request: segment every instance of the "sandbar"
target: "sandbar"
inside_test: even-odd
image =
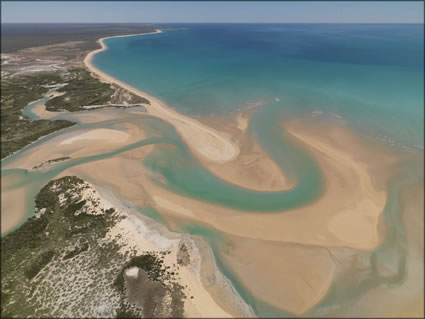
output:
[[[189,117],[180,114],[170,108],[162,101],[111,76],[100,70],[92,64],[93,57],[98,53],[106,50],[107,48],[103,41],[112,37],[107,37],[97,40],[102,47],[91,52],[85,57],[84,62],[88,69],[106,83],[113,83],[125,89],[134,94],[149,100],[151,104],[145,106],[149,114],[156,116],[172,124],[192,150],[196,154],[204,159],[217,162],[224,162],[233,160],[239,155],[239,147],[233,142],[225,136],[213,129],[204,125],[198,121]],[[145,34],[159,33],[162,31],[158,30],[155,32]],[[134,35],[126,35],[129,36],[136,36]]]

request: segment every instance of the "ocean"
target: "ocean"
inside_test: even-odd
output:
[[[185,28],[184,30],[167,30],[160,34],[107,39],[105,43],[109,49],[96,55],[93,62],[97,67],[111,75],[133,86],[160,98],[180,112],[193,116],[212,114],[224,114],[256,104],[273,105],[282,116],[317,115],[345,121],[361,132],[396,145],[423,151],[424,141],[423,130],[424,104],[423,25],[414,24],[180,24],[169,26]]]
[[[155,148],[144,161],[144,165],[154,172],[152,180],[163,187],[178,194],[249,213],[270,213],[287,211],[300,206],[310,204],[322,194],[325,182],[317,163],[310,153],[285,137],[280,125],[290,118],[314,118],[346,125],[358,133],[401,151],[413,152],[423,156],[424,79],[423,62],[423,25],[409,24],[181,24],[159,26],[184,28],[180,30],[166,30],[161,33],[108,39],[104,41],[109,49],[96,55],[92,61],[95,66],[118,79],[161,99],[177,111],[193,117],[216,115],[225,116],[256,106],[247,132],[256,137],[261,147],[285,173],[287,178],[296,182],[295,187],[287,191],[277,192],[259,192],[240,187],[218,178],[201,164],[170,124],[158,119],[141,122],[150,137],[146,139],[107,153],[72,159],[44,172],[15,169],[2,170],[3,176],[12,179],[6,190],[28,185],[28,216],[33,213],[35,195],[44,184],[68,168],[82,164],[103,159],[150,144],[168,144],[174,147]],[[311,315],[320,315],[378,285],[398,285],[406,274],[405,230],[401,218],[400,188],[418,178],[418,163],[400,163],[399,172],[387,184],[388,198],[382,217],[389,229],[384,242],[376,251],[363,253],[371,260],[390,264],[395,260],[401,260],[393,278],[381,278],[375,271],[365,276],[359,285],[347,290],[351,272],[338,279],[324,300],[312,310]],[[218,265],[244,299],[262,317],[292,315],[256,297],[241,282],[236,272],[222,260],[224,234],[203,225],[189,223],[181,226],[180,231],[204,237],[211,245]],[[123,118],[94,124],[80,123],[64,132],[85,128],[109,127],[120,123]],[[136,207],[140,212],[163,223],[163,217],[151,207]],[[28,147],[27,150],[61,135],[64,131],[54,133]],[[2,167],[25,155],[24,149],[2,162]],[[56,118],[72,119],[74,115],[65,113]],[[23,112],[35,119],[30,111],[33,103]],[[150,116],[141,114],[138,119]]]

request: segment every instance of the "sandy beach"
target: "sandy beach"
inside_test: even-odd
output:
[[[223,257],[250,290],[258,297],[297,314],[302,314],[320,301],[325,295],[334,276],[334,265],[326,249],[335,247],[359,249],[368,251],[373,250],[380,244],[382,237],[379,218],[386,201],[386,193],[383,188],[392,164],[397,163],[397,157],[380,149],[375,149],[356,136],[346,128],[337,126],[327,128],[326,134],[321,127],[303,121],[294,121],[285,125],[286,129],[313,154],[325,176],[326,188],[322,197],[312,204],[283,213],[247,213],[200,201],[170,192],[151,182],[149,178],[152,173],[140,162],[149,152],[144,147],[126,152],[98,162],[83,164],[68,170],[68,174],[74,174],[96,182],[114,191],[119,197],[140,206],[152,206],[168,221],[175,223],[192,221],[212,227],[226,234],[233,244]],[[290,268],[286,260],[297,260],[296,265],[303,265],[303,255],[310,254],[308,260],[315,260],[317,274],[308,265]],[[268,253],[276,257],[276,265],[265,262]],[[377,165],[382,168],[376,173],[371,175],[369,171]],[[252,248],[260,252],[256,258],[252,257]],[[288,296],[283,305],[280,300],[282,294]],[[258,280],[252,281],[254,275]],[[279,271],[284,268],[285,274]],[[363,236],[355,236],[360,232]]]
[[[397,160],[396,156],[382,154],[380,150],[372,149],[360,141],[355,144],[356,139],[347,129],[335,127],[334,132],[340,141],[352,139],[345,147],[337,148],[334,143],[334,137],[328,136],[319,128],[305,129],[306,125],[300,122],[287,125],[289,131],[312,152],[324,174],[326,185],[323,195],[315,203],[283,213],[247,213],[182,196],[168,191],[153,183],[149,177],[152,173],[140,162],[147,154],[142,148],[125,152],[99,162],[83,164],[73,168],[72,172],[90,177],[115,189],[125,198],[137,204],[151,203],[164,213],[186,218],[209,225],[226,233],[248,238],[331,247],[350,247],[358,249],[373,250],[381,241],[378,227],[380,215],[386,202],[386,192],[378,185],[383,185],[388,175],[388,170]],[[371,180],[368,168],[372,165],[381,167],[379,172]],[[355,236],[355,231],[361,231],[363,236]],[[353,149],[359,158],[352,159]],[[366,157],[361,161],[361,154]]]
[[[150,101],[150,105],[145,105],[149,114],[156,116],[172,124],[190,147],[194,153],[204,159],[216,162],[226,162],[235,159],[239,153],[239,147],[234,143],[220,133],[212,129],[193,119],[180,114],[168,107],[164,102],[109,75],[95,67],[92,63],[93,57],[98,53],[107,49],[104,40],[112,37],[98,39],[101,48],[91,52],[85,57],[84,62],[88,69],[96,75],[102,80],[108,83],[113,83],[133,93]],[[162,31],[158,30],[153,33],[159,33]],[[135,36],[133,35],[125,35],[128,36]]]
[[[299,125],[294,124],[290,130],[296,136],[310,143],[305,145],[312,151],[325,175],[326,189],[320,199],[310,205],[282,213],[246,213],[196,200],[172,193],[152,183],[149,179],[143,180],[143,176],[150,173],[139,161],[127,158],[135,151],[130,151],[95,164],[91,163],[78,166],[74,171],[86,172],[91,176],[113,186],[113,184],[128,185],[120,188],[120,193],[125,197],[137,203],[148,201],[140,197],[141,193],[153,195],[149,201],[154,203],[167,214],[186,217],[195,221],[207,224],[226,233],[244,237],[322,246],[328,247],[333,246],[372,250],[380,243],[380,235],[378,230],[379,216],[386,202],[386,192],[374,185],[380,182],[376,177],[373,181],[369,178],[367,164],[381,165],[381,185],[385,179],[385,174],[397,158],[378,156],[379,151],[368,148],[363,144],[352,144],[344,149],[337,149],[333,146],[329,137],[325,139],[325,135],[312,131],[308,132]],[[374,157],[369,159],[371,163],[352,160],[350,156],[354,148],[358,154],[376,153]],[[124,169],[116,174],[107,168],[118,164],[125,159]],[[350,229],[362,231],[363,237],[356,236]],[[104,174],[97,174],[96,171],[110,172],[113,176],[108,177]],[[139,178],[130,186],[135,175]],[[340,128],[339,137],[345,130]],[[352,136],[347,132],[347,138]]]
[[[114,196],[107,195],[105,200],[120,205],[115,197],[140,207],[154,207],[173,228],[189,222],[205,225],[225,235],[228,240],[228,247],[221,247],[222,258],[255,297],[297,315],[305,313],[324,298],[334,278],[336,266],[328,250],[334,248],[345,248],[369,252],[375,250],[382,242],[386,227],[381,222],[381,215],[387,201],[386,185],[400,157],[387,148],[375,145],[347,127],[336,123],[321,124],[307,119],[293,119],[282,122],[281,132],[310,153],[318,164],[325,181],[323,193],[316,201],[286,212],[261,213],[245,212],[184,196],[165,189],[152,181],[152,173],[142,162],[155,149],[170,146],[163,144],[147,145],[96,161],[78,165],[61,172],[59,176],[76,175],[112,192]],[[166,121],[174,126],[192,152],[211,173],[228,182],[238,186],[265,192],[291,189],[296,181],[288,180],[284,173],[252,136],[247,134],[250,118],[246,113],[215,121],[204,119],[196,120],[178,113],[167,106],[164,102],[110,76],[96,68],[92,63],[94,55],[107,49],[103,38],[98,40],[101,48],[89,53],[83,61],[88,69],[103,81],[115,84],[150,101],[146,108],[148,114]],[[137,110],[95,110],[71,115],[83,123],[96,126],[79,128],[57,136],[46,142],[28,150],[6,167],[29,169],[45,160],[66,156],[76,158],[108,152],[149,137],[150,133],[140,117],[133,116],[142,113]],[[218,274],[216,269],[207,269],[211,265],[199,262],[197,270],[183,269],[181,274],[182,282],[190,287],[196,298],[187,302],[187,316],[226,317],[252,314],[243,306],[238,308],[236,304],[243,304],[232,293],[222,274]],[[139,250],[172,250],[168,264],[174,260],[180,239],[148,223],[135,213],[117,225],[109,235],[112,239],[120,237],[124,245]],[[5,194],[9,197],[2,204],[2,226],[12,227],[24,217],[25,207],[14,205],[14,214],[4,214],[25,190],[17,189]],[[46,119],[56,115],[46,111],[40,104],[33,111]],[[208,287],[206,278],[208,272],[221,279]],[[212,262],[209,249],[202,253]],[[111,125],[107,120],[120,119],[119,123]],[[274,256],[274,263],[269,262],[270,256]]]
[[[188,298],[185,303],[185,317],[193,318],[196,317],[218,317],[222,318],[239,317],[250,317],[253,315],[252,311],[240,298],[230,294],[229,285],[224,277],[218,277],[214,285],[220,294],[228,296],[236,300],[230,308],[228,304],[224,309],[215,300],[211,294],[211,289],[207,290],[201,282],[201,277],[204,271],[203,268],[201,254],[206,254],[199,249],[194,241],[190,237],[168,231],[165,227],[124,206],[111,192],[99,186],[91,185],[95,191],[89,194],[100,202],[100,207],[107,209],[111,207],[117,208],[125,218],[116,224],[105,237],[115,239],[121,247],[121,252],[132,251],[136,250],[140,254],[150,251],[160,252],[165,251],[172,251],[164,258],[164,266],[173,267],[176,263],[179,246],[184,242],[189,248],[191,261],[189,265],[180,267],[178,272],[179,278],[179,282],[182,286],[187,287],[186,292],[195,298]],[[214,260],[210,260],[210,265],[213,264],[216,268]],[[62,173],[61,176],[66,176],[66,173]]]

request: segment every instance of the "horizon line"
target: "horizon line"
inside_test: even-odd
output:
[[[139,24],[143,25],[156,24],[424,24],[424,22],[313,22],[315,21],[307,22],[292,22],[288,21],[286,22],[282,21],[260,22],[246,22],[240,21],[242,22],[1,22],[1,24]]]

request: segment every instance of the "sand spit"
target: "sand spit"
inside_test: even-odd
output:
[[[263,192],[272,191],[281,191],[290,189],[295,185],[295,181],[289,180],[281,169],[263,149],[257,141],[255,134],[247,132],[252,115],[250,111],[253,108],[246,108],[245,110],[234,115],[218,116],[212,115],[203,117],[199,119],[204,124],[226,134],[239,145],[240,151],[239,155],[235,160],[223,163],[204,161],[203,164],[210,172],[221,179],[238,186],[249,189]]]
[[[244,237],[330,247],[348,247],[365,250],[373,250],[381,242],[379,227],[379,217],[386,203],[386,192],[383,187],[391,167],[397,161],[396,157],[383,153],[378,149],[374,149],[354,137],[353,133],[344,128],[334,126],[334,136],[327,136],[322,128],[306,129],[307,122],[302,125],[293,123],[288,126],[288,130],[313,153],[324,175],[326,183],[325,189],[321,198],[312,204],[280,214],[274,213],[248,214],[177,195],[154,186],[145,184],[145,190],[152,187],[151,192],[166,198],[170,201],[190,209],[193,212],[202,212],[202,214],[193,214],[192,219],[209,225],[224,232]],[[178,216],[180,212],[175,212],[159,204],[166,212]],[[336,146],[333,140],[337,135],[342,145]],[[381,168],[370,176],[378,164]],[[359,154],[353,159],[353,153]],[[360,232],[363,236],[355,236]],[[368,168],[373,165],[372,171]],[[350,142],[344,144],[344,140]]]
[[[381,241],[379,218],[386,201],[386,193],[382,189],[392,163],[396,162],[397,158],[378,149],[374,149],[360,140],[344,127],[327,127],[326,133],[320,128],[302,121],[289,123],[286,126],[289,132],[311,151],[318,162],[326,180],[326,186],[323,196],[313,204],[283,213],[250,213],[229,209],[172,193],[151,182],[149,178],[151,173],[141,162],[148,152],[142,148],[126,152],[99,162],[83,164],[68,170],[74,174],[84,176],[115,191],[118,196],[136,205],[155,207],[167,221],[174,223],[179,220],[185,223],[192,221],[212,227],[226,234],[231,243],[223,257],[247,288],[257,297],[296,314],[303,314],[320,301],[325,295],[334,277],[335,266],[326,249],[334,247],[347,247],[363,250],[374,250]],[[381,169],[369,179],[369,169],[376,171],[374,165],[380,165]],[[266,256],[275,255],[276,264],[266,263]],[[293,259],[298,267],[292,267],[285,261]],[[281,295],[287,296],[284,303],[280,302]],[[252,255],[253,249],[259,252],[257,257]],[[335,145],[335,136],[342,146]],[[348,221],[338,218],[342,213]],[[308,267],[314,259],[315,268]],[[353,236],[354,232],[363,236]],[[252,281],[254,275],[258,280]],[[280,269],[285,269],[284,275]],[[303,259],[307,254],[309,258]]]
[[[76,128],[68,132],[60,134],[43,143],[24,151],[18,158],[9,164],[2,167],[2,169],[17,168],[25,169],[29,170],[47,160],[64,157],[70,157],[74,159],[81,157],[90,156],[112,151],[129,144],[142,140],[146,138],[146,134],[135,121],[129,121],[116,126],[109,126],[109,129],[103,128],[90,129],[82,128]],[[101,115],[98,115],[98,119],[101,119]]]
[[[139,206],[150,206],[156,208],[167,221],[176,219],[208,225],[230,236],[243,238],[242,243],[236,243],[230,256],[225,257],[236,273],[242,274],[241,279],[260,299],[263,294],[278,307],[279,295],[290,293],[281,288],[283,282],[292,277],[287,287],[297,286],[306,279],[308,283],[302,286],[296,293],[299,298],[287,298],[284,307],[294,313],[304,313],[323,298],[333,277],[333,265],[319,249],[330,247],[347,247],[363,250],[374,250],[381,241],[379,218],[386,202],[385,185],[393,164],[397,162],[397,157],[366,143],[346,128],[327,124],[326,129],[301,120],[286,123],[285,127],[292,136],[312,153],[324,175],[326,183],[322,197],[310,205],[282,213],[249,213],[231,209],[175,194],[157,185],[150,180],[152,172],[143,165],[143,159],[155,148],[165,146],[159,145],[149,145],[125,152],[99,161],[82,164],[66,170],[63,174],[77,175],[110,189],[120,198]],[[288,279],[283,275],[272,281],[276,269],[263,263],[261,257],[250,260],[251,250],[244,247],[243,240],[250,241],[261,251],[275,251],[274,245],[268,244],[273,241],[277,244],[298,244],[312,246],[311,258],[316,258],[321,270],[319,275],[312,273],[306,278],[295,269],[287,269]],[[23,156],[28,166],[33,167],[34,159],[43,159],[47,154],[51,154],[51,158],[70,155],[70,150],[65,153],[58,152],[51,142],[36,148],[30,156]],[[249,283],[248,279],[253,277],[254,264],[264,270],[263,281],[268,283],[269,290],[257,283]],[[286,248],[276,255],[277,261],[282,257],[293,258],[300,256],[295,248]],[[88,146],[80,152],[81,157],[94,146],[94,140],[82,140],[78,142]],[[117,229],[117,234],[132,229],[131,234],[138,227],[130,225],[122,225],[123,229]],[[67,149],[72,147],[72,143],[61,145]],[[128,129],[133,125],[136,133],[140,128],[130,123]],[[56,143],[68,138],[62,135]],[[363,236],[354,236],[360,232]],[[128,235],[129,241],[134,235]],[[315,247],[319,250],[316,256]]]
[[[147,154],[142,148],[126,152],[99,162],[83,164],[72,169],[75,173],[89,176],[101,184],[119,190],[120,196],[136,204],[144,205],[148,203],[155,206],[166,215],[184,218],[211,226],[220,231],[242,237],[283,242],[288,242],[327,247],[347,247],[364,250],[374,250],[381,241],[379,226],[379,217],[386,203],[386,190],[379,185],[384,185],[392,164],[396,162],[396,158],[371,147],[356,138],[346,128],[334,127],[336,134],[342,145],[337,147],[333,142],[333,138],[329,136],[320,128],[304,129],[305,125],[293,123],[287,126],[290,133],[309,149],[318,162],[326,183],[324,192],[320,199],[309,205],[282,213],[248,213],[175,194],[157,185],[150,180],[151,172],[140,162]],[[369,178],[371,165],[381,167],[376,174]],[[353,152],[358,154],[354,161],[352,156]],[[363,236],[354,236],[360,232]],[[344,140],[350,142],[344,144]],[[152,147],[163,147],[159,145]]]
[[[113,83],[141,97],[146,98],[150,101],[150,105],[145,105],[149,114],[156,116],[172,124],[194,152],[203,159],[215,162],[226,162],[235,159],[239,153],[239,147],[233,142],[225,136],[211,128],[193,119],[178,113],[167,106],[164,102],[109,75],[95,67],[92,63],[93,57],[98,53],[107,49],[104,40],[115,37],[108,37],[97,40],[102,47],[91,52],[85,57],[84,62],[88,69],[95,74],[102,80],[109,83]],[[158,30],[155,32],[145,34],[159,33],[162,31]],[[133,35],[125,35],[128,36],[135,36]]]

